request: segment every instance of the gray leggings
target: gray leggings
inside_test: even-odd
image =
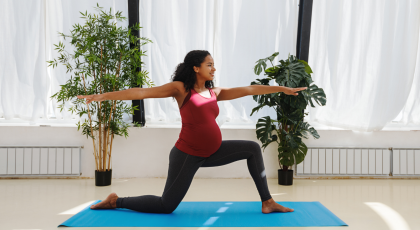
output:
[[[243,159],[247,159],[247,163],[249,171],[255,183],[261,199],[263,201],[271,199],[267,184],[264,165],[260,147],[255,141],[233,140],[222,141],[221,147],[210,157],[200,157],[187,154],[174,147],[170,152],[168,176],[162,197],[152,195],[148,195],[133,197],[117,198],[117,208],[124,208],[147,213],[172,213],[180,203],[186,194],[197,170],[201,167],[212,167],[224,165]]]

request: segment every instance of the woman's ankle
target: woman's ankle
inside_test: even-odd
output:
[[[112,208],[116,208],[117,206],[117,201],[119,197],[114,193],[114,196],[111,198],[109,202]]]
[[[271,197],[270,199],[262,202],[264,204],[270,204],[275,202]]]

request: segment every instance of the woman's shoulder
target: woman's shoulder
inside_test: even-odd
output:
[[[185,87],[183,82],[179,81],[175,81],[168,83],[170,84],[180,92],[182,93],[186,93]]]
[[[221,91],[223,88],[224,87],[213,87],[208,89],[212,90],[216,95],[217,97]]]
[[[181,86],[184,87],[184,83],[180,81],[174,81],[169,83],[179,87]]]

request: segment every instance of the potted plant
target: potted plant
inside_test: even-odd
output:
[[[84,114],[84,120],[77,123],[78,130],[82,129],[82,134],[92,139],[96,167],[95,174],[95,185],[100,186],[110,185],[112,173],[111,158],[113,140],[115,135],[127,137],[130,124],[123,121],[123,114],[133,114],[138,108],[127,104],[122,101],[112,101],[92,102],[87,106],[84,99],[77,99],[76,95],[84,95],[99,94],[123,90],[141,85],[153,86],[146,71],[138,71],[142,66],[141,56],[145,56],[145,51],[141,51],[139,47],[152,41],[146,38],[138,38],[134,33],[142,28],[137,24],[129,28],[118,27],[116,23],[127,19],[119,12],[113,13],[104,11],[97,5],[98,14],[80,13],[85,20],[85,25],[75,24],[69,35],[59,34],[65,39],[69,39],[69,43],[74,47],[73,53],[68,52],[62,42],[54,46],[59,54],[57,58],[47,62],[49,66],[56,67],[59,63],[64,65],[71,76],[67,83],[61,86],[61,90],[51,97],[62,103],[58,107],[62,111],[66,102],[71,101],[70,111],[81,118]]]
[[[307,89],[300,92],[298,96],[288,95],[281,93],[276,93],[253,96],[253,99],[258,103],[258,107],[253,108],[251,115],[265,106],[273,107],[276,112],[276,119],[266,116],[259,119],[256,125],[256,131],[257,137],[262,143],[262,148],[265,149],[271,142],[276,142],[278,146],[278,160],[280,167],[278,171],[278,183],[282,185],[293,185],[293,170],[289,169],[292,165],[301,163],[304,159],[308,150],[301,138],[307,138],[311,134],[316,140],[320,137],[315,129],[303,120],[306,114],[304,111],[309,104],[315,108],[313,101],[323,107],[326,103],[326,96],[322,88],[318,88],[313,82],[311,76],[312,71],[309,65],[304,61],[298,59],[294,56],[289,55],[288,59],[284,60],[280,60],[278,65],[274,66],[273,61],[278,54],[277,52],[266,58],[258,60],[254,70],[255,74],[258,75],[264,70],[266,77],[252,82],[251,84],[269,85],[270,81],[273,80],[280,86],[284,86],[292,88],[303,87],[307,87]],[[266,69],[267,66],[266,61],[270,61],[272,67]]]

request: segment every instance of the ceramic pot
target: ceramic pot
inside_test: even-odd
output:
[[[293,170],[284,171],[280,169],[278,171],[278,184],[281,185],[292,185],[293,183]]]
[[[95,185],[98,186],[106,186],[111,185],[112,171],[112,170],[113,169],[102,172],[98,172],[100,171],[95,170]]]

